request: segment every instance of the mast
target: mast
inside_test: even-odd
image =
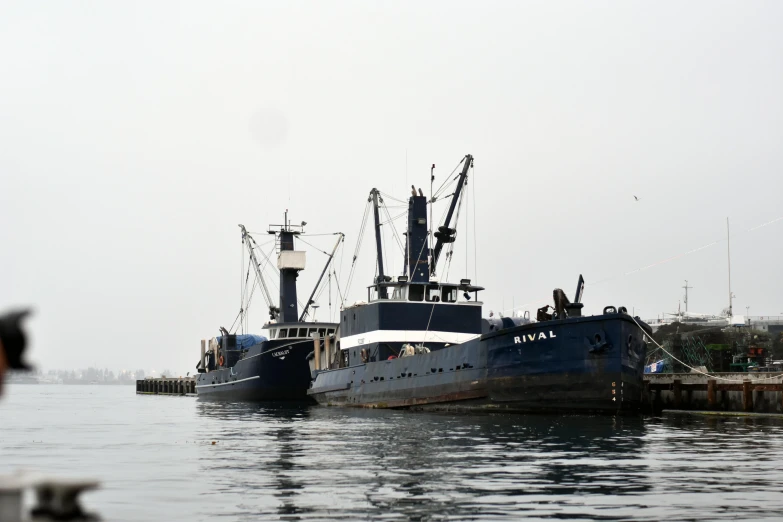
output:
[[[383,283],[385,280],[385,274],[384,270],[382,246],[381,229],[381,225],[379,217],[379,206],[378,208],[379,193],[377,189],[373,188],[370,193],[373,201],[373,206],[375,233],[377,256],[378,274],[376,280],[376,284]],[[387,299],[388,296],[386,287],[378,286],[379,298],[382,299]]]
[[[730,236],[729,219],[727,216],[727,245],[728,267],[728,279],[729,301],[729,318],[733,317],[733,295],[731,291],[731,275],[730,252]]]
[[[428,242],[429,240],[428,247],[431,253],[434,246],[433,241],[433,232],[432,226],[434,222],[433,219],[434,195],[434,174],[435,164],[432,164],[431,171],[431,179],[430,177],[431,184],[429,212],[429,218],[428,229],[429,227]]]
[[[303,321],[308,312],[309,307],[313,304],[313,309],[319,305],[314,305],[313,298],[329,266],[334,256],[337,249],[344,238],[344,233],[338,232],[339,237],[326,263],[312,292],[309,297],[304,309],[299,319],[299,323]],[[331,285],[331,278],[330,280],[329,279]]]
[[[244,225],[239,224],[242,234],[242,241],[245,245],[249,253],[256,276],[261,285],[269,310],[270,320],[276,320],[279,316],[280,309],[274,306],[271,295],[267,287],[258,261],[251,243],[255,243],[252,237],[248,234]]]
[[[685,286],[683,287],[685,290],[685,294],[684,301],[686,310],[685,311],[687,314],[688,310],[688,290],[693,288],[688,285],[688,280],[685,280]]]
[[[468,171],[473,162],[473,156],[469,154],[464,157],[463,171],[459,174],[457,185],[454,193],[443,226],[438,227],[438,231],[434,235],[438,239],[434,248],[429,271],[433,274],[436,272],[437,263],[444,244],[454,242],[455,238],[456,229],[449,227],[454,212],[459,201],[460,196],[467,177]]]
[[[406,237],[406,251],[405,266],[410,275],[410,282],[429,282],[429,257],[427,216],[427,201],[420,188],[417,195],[416,189],[412,185],[412,195],[409,199],[408,218]]]
[[[291,226],[287,216],[288,211],[286,211],[283,225],[271,225],[268,233],[277,234],[279,238],[278,268],[280,272],[280,314],[279,319],[283,322],[298,322],[298,307],[296,282],[299,271],[305,269],[305,251],[294,251],[294,237],[302,233],[305,222],[300,225]],[[274,229],[279,226],[279,230]]]

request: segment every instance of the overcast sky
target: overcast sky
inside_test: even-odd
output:
[[[645,318],[676,310],[688,279],[691,311],[717,313],[728,304],[726,218],[731,218],[732,278],[736,313],[783,314],[783,220],[748,231],[783,216],[783,5],[779,2],[289,2],[35,2],[6,0],[0,4],[0,308],[33,305],[31,358],[45,369],[87,367],[193,370],[200,341],[232,323],[239,309],[241,249],[238,222],[257,232],[281,220],[285,209],[311,233],[346,232],[343,274],[347,275],[367,195],[372,186],[405,200],[411,183],[427,188],[429,168],[434,162],[439,183],[466,153],[475,155],[468,228],[463,219],[451,274],[455,280],[467,274],[484,287],[485,314],[515,305],[532,310],[561,286],[572,296],[580,272],[586,277],[586,310],[597,313],[605,304],[624,305]],[[373,275],[372,237],[367,235],[349,300],[361,299]],[[304,301],[325,256],[311,251],[299,290]],[[250,326],[259,330],[266,314],[257,294]],[[309,239],[323,250],[331,248],[331,236]],[[386,237],[398,273],[402,259]],[[324,293],[318,316],[329,315]]]

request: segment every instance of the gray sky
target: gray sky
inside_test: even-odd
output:
[[[727,303],[726,241],[642,271],[625,274],[726,238],[726,216],[732,224],[732,281],[736,312],[762,315],[783,313],[781,268],[783,220],[748,231],[783,216],[783,31],[783,4],[776,2],[332,2],[4,2],[0,3],[0,245],[0,309],[30,302],[34,307],[32,358],[45,368],[99,367],[192,370],[198,356],[198,341],[233,321],[239,307],[241,248],[238,223],[261,232],[289,207],[293,221],[307,220],[309,232],[346,232],[345,275],[368,193],[373,186],[404,199],[411,183],[426,186],[432,162],[440,181],[467,152],[475,156],[469,239],[458,244],[452,274],[465,276],[465,249],[469,244],[467,273],[487,288],[485,312],[527,304],[531,311],[559,285],[572,295],[580,272],[590,285],[585,296],[589,313],[609,304],[624,305],[646,318],[677,309],[685,278],[692,284],[690,311],[718,313]],[[351,296],[360,299],[375,270],[369,247],[364,249]],[[301,278],[300,295],[311,289],[323,258],[313,254]],[[263,324],[264,307],[257,297],[251,326]],[[477,224],[477,276],[473,261],[473,215]],[[327,250],[331,237],[311,239]]]

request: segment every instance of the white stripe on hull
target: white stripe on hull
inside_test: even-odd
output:
[[[197,385],[196,388],[212,388],[229,385],[230,384],[234,384],[256,379],[260,379],[260,376],[255,376],[233,381],[224,382],[224,383]]]
[[[413,343],[424,343],[428,342],[457,344],[462,343],[480,336],[480,334],[436,331],[414,331],[392,330],[379,330],[343,337],[340,340],[341,350],[374,343],[392,342]]]

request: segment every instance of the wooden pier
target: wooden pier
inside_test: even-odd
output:
[[[136,394],[159,395],[175,395],[196,396],[196,384],[195,377],[175,378],[162,377],[160,378],[149,378],[136,381]]]
[[[664,410],[699,410],[732,412],[783,413],[783,373],[722,373],[708,376],[695,373],[685,374],[645,374],[645,402],[655,414]]]

